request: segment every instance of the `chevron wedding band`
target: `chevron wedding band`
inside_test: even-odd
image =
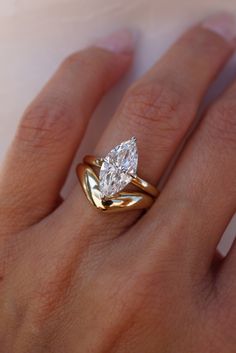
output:
[[[83,164],[79,164],[77,168],[77,173],[82,187],[89,201],[96,207],[104,211],[123,211],[137,209],[149,208],[159,194],[159,189],[141,178],[137,175],[138,159],[137,141],[135,137],[133,137],[129,140],[123,142],[112,149],[105,158],[98,158],[89,155],[84,157]],[[142,192],[124,191],[124,190],[130,183],[142,190]],[[94,170],[94,166],[100,168],[100,171],[98,177]]]

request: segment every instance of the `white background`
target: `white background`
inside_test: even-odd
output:
[[[0,162],[2,161],[8,145],[14,133],[17,122],[25,107],[52,73],[63,58],[70,53],[88,44],[97,37],[124,26],[137,31],[139,39],[137,44],[136,61],[133,69],[127,78],[113,90],[100,107],[96,117],[96,122],[91,123],[89,144],[90,149],[113,109],[114,103],[118,102],[125,87],[154,62],[184,28],[198,20],[218,10],[227,10],[236,13],[236,0],[200,0],[196,1],[186,0],[68,0],[0,0],[0,155]],[[85,144],[82,150],[88,152],[89,146]],[[232,71],[228,70],[228,77]]]

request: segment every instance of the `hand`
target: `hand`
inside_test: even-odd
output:
[[[89,118],[101,97],[127,70],[132,60],[133,43],[129,33],[121,32],[67,58],[51,80],[25,112],[1,172],[0,187],[0,338],[1,352],[8,353],[89,353],[198,353],[234,353],[236,348],[236,251],[235,246],[224,260],[215,262],[216,247],[225,228],[235,211],[236,201],[236,85],[235,81],[209,108],[185,145],[160,196],[148,212],[135,211],[119,214],[102,214],[88,203],[79,183],[67,199],[62,202],[59,195],[75,153],[84,135]],[[95,155],[104,156],[112,147],[134,135],[138,139],[140,176],[153,183],[157,183],[193,122],[201,102],[210,84],[233,53],[235,44],[231,16],[221,14],[211,18],[186,32],[153,67],[129,89],[97,145]]]

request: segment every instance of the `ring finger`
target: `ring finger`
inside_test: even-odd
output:
[[[157,182],[165,170],[171,158],[193,121],[200,103],[210,84],[233,51],[233,40],[230,30],[232,23],[231,17],[227,18],[227,22],[222,20],[225,15],[217,15],[194,27],[186,33],[174,44],[163,58],[128,90],[118,110],[103,135],[94,153],[99,156],[104,156],[114,146],[134,135],[137,137],[139,152],[140,176],[153,183]],[[93,217],[93,224],[89,221],[91,232],[102,230],[102,234],[106,234],[105,229],[108,229],[109,237],[118,235],[124,228],[132,224],[140,214],[139,212],[131,212],[124,217],[118,214],[112,215],[102,215],[89,205],[79,185],[64,204],[61,220],[63,227],[67,224],[72,227],[80,228],[83,218],[83,225]]]

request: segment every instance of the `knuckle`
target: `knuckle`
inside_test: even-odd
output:
[[[72,120],[69,115],[69,109],[67,109],[67,104],[55,98],[47,102],[43,102],[34,104],[27,109],[19,126],[16,137],[23,142],[28,146],[35,148],[43,148],[47,149],[53,145],[57,145],[57,147],[61,145],[61,141],[65,141],[67,134],[71,128]]]
[[[137,125],[145,132],[153,134],[156,130],[160,134],[164,133],[165,137],[167,131],[171,135],[182,128],[187,129],[184,120],[189,120],[193,110],[191,104],[186,105],[184,110],[182,94],[172,87],[158,83],[152,83],[142,84],[138,83],[129,89],[124,100],[122,108],[122,114],[128,124]]]
[[[236,121],[235,117],[236,113],[236,102],[232,100],[222,102],[209,111],[206,120],[206,130],[212,141],[214,141],[217,139],[218,142],[222,142],[226,147],[232,148],[232,147],[236,148]]]

